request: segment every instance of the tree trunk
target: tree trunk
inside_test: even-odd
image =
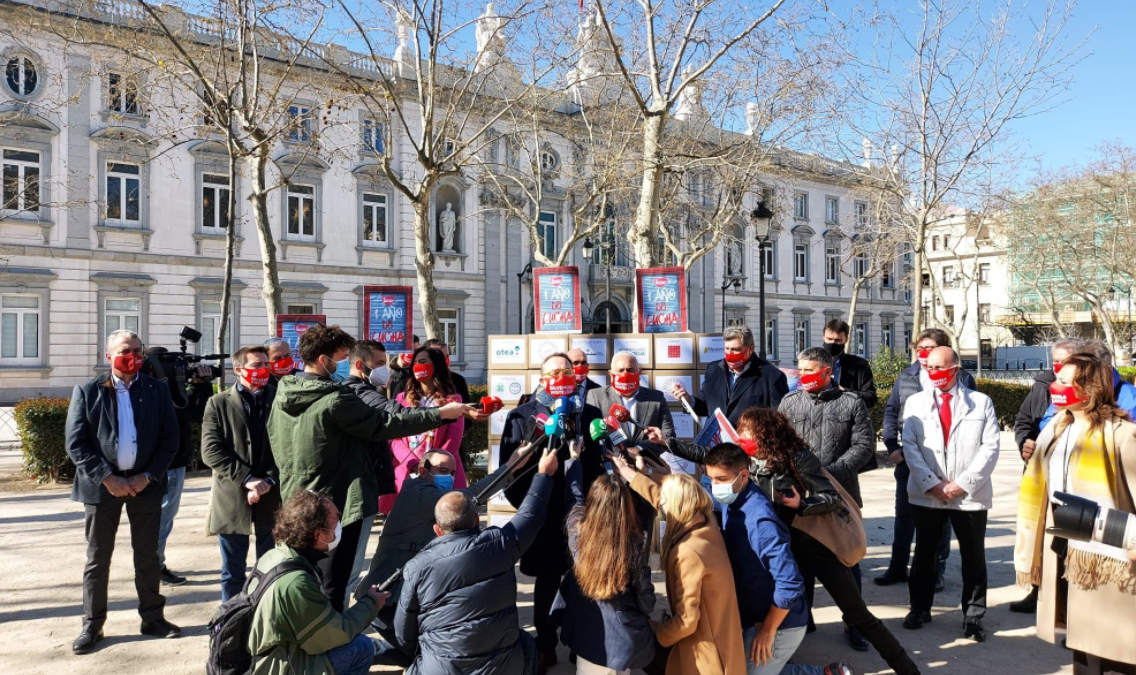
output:
[[[276,257],[276,251],[267,204],[268,198],[267,165],[269,161],[267,148],[263,145],[248,158],[253,178],[249,200],[252,206],[261,251],[262,273],[262,294],[265,304],[269,334],[275,334],[277,315],[283,313],[280,281]]]
[[[236,238],[234,217],[236,201],[237,169],[237,159],[230,154],[229,161],[229,185],[227,211],[229,218],[226,224],[226,242],[221,303],[221,316],[220,325],[217,332],[217,342],[214,346],[215,353],[227,353],[225,346],[227,342],[231,300],[231,287]],[[222,391],[225,387],[225,364],[223,359],[220,365],[220,374],[219,384]]]
[[[428,191],[424,191],[422,199],[426,201],[413,203],[415,218],[414,228],[415,234],[416,258],[415,264],[418,286],[419,305],[422,313],[423,324],[427,339],[441,338],[442,334],[436,306],[436,290],[433,279],[435,259],[431,244]]]
[[[1105,341],[1108,345],[1111,351],[1115,354],[1119,353],[1115,329],[1112,319],[1109,315],[1103,300],[1089,300],[1086,298],[1099,321],[1102,329],[1105,335]]]
[[[863,284],[863,278],[854,280],[852,291],[852,296],[849,303],[848,318],[849,323],[854,325],[855,321],[855,313],[857,308],[859,292]],[[846,350],[850,353],[855,353],[855,331],[853,328],[852,335],[848,336],[851,349]]]
[[[916,229],[915,261],[914,270],[913,319],[912,334],[914,339],[923,330],[925,319],[923,315],[923,273],[926,262],[925,255],[926,228],[925,219],[922,213]],[[910,348],[913,359],[916,355],[913,344]]]
[[[640,268],[650,268],[656,266],[656,261],[652,239],[655,233],[655,218],[658,208],[664,170],[662,151],[662,143],[666,120],[665,113],[647,116],[644,121],[643,136],[643,172],[640,195],[634,222],[628,232],[628,239],[636,265]]]

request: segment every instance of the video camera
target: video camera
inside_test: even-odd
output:
[[[180,352],[166,352],[150,353],[143,364],[142,372],[167,383],[175,407],[184,408],[188,403],[186,385],[195,373],[189,373],[199,364],[206,361],[222,361],[231,355],[222,353],[201,355],[187,353],[187,342],[197,343],[202,339],[202,332],[185,325],[179,334],[180,342]],[[210,372],[206,375],[199,376],[205,383],[222,376],[222,368],[217,365],[209,364]]]
[[[1075,541],[1092,541],[1112,547],[1128,550],[1136,550],[1136,515],[1115,509],[1100,507],[1097,503],[1082,497],[1059,491],[1053,494],[1053,525],[1046,530],[1057,537]]]

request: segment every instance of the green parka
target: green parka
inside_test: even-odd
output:
[[[444,424],[439,408],[402,413],[391,413],[368,406],[348,387],[328,379],[289,375],[280,379],[268,423],[268,433],[273,455],[279,470],[281,497],[285,503],[296,490],[306,489],[328,493],[341,513],[341,524],[348,525],[378,513],[378,485],[373,468],[371,452],[372,441],[400,438],[426,432]]]

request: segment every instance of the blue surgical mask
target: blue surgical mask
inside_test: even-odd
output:
[[[712,494],[715,500],[724,505],[732,504],[738,498],[738,493],[734,492],[733,488],[741,474],[728,484],[712,484]]]
[[[454,485],[454,475],[434,475],[433,478],[435,486],[446,492],[451,491]]]
[[[333,382],[342,383],[350,376],[350,359],[345,359],[340,361],[336,361],[336,369],[332,372],[327,375]]]

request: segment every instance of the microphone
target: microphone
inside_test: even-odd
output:
[[[572,396],[570,400],[572,404],[574,412],[578,413],[582,411],[585,403],[582,397],[577,394]]]
[[[495,413],[503,409],[503,401],[498,397],[483,396],[480,401],[482,412],[489,414]]]
[[[614,418],[621,423],[629,423],[642,431],[646,431],[647,427],[636,421],[632,418],[628,409],[619,403],[614,403],[609,410],[609,416]]]
[[[566,424],[564,419],[559,413],[555,413],[546,421],[544,428],[544,434],[551,439],[558,438],[562,439],[566,431]]]
[[[624,443],[629,440],[623,431],[618,420],[614,417],[609,415],[604,420],[609,431],[609,439],[612,444],[620,447],[621,451]]]
[[[572,401],[569,397],[560,397],[555,400],[551,408],[553,413],[565,417],[570,416],[574,411],[574,407]]]
[[[529,419],[526,424],[523,436],[525,444],[536,444],[546,436],[546,425],[549,418],[543,414],[539,414]]]

